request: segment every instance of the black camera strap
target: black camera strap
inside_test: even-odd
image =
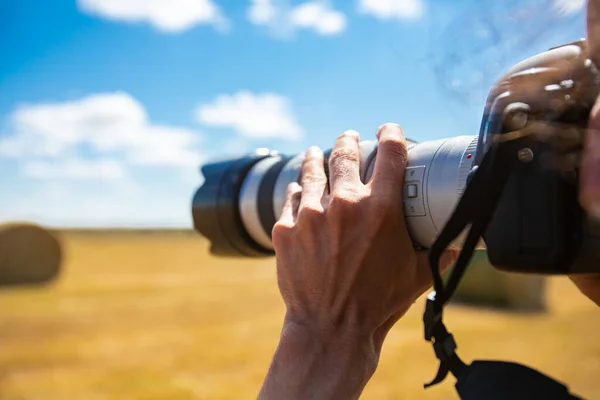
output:
[[[454,293],[472,257],[473,253],[491,218],[510,174],[511,159],[516,157],[514,142],[506,141],[497,141],[492,144],[478,167],[474,168],[464,192],[453,213],[430,250],[429,259],[435,290],[428,296],[424,315],[425,339],[433,343],[434,350],[440,364],[436,377],[430,383],[425,384],[425,388],[442,382],[450,371],[457,378],[466,365],[456,354],[456,344],[453,337],[447,330],[443,322],[443,309]],[[469,229],[461,251],[454,265],[446,287],[440,274],[439,261],[443,252],[467,227]]]

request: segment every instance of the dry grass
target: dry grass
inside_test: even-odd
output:
[[[189,399],[250,399],[255,397],[277,341],[283,309],[277,290],[272,260],[218,260],[207,256],[207,244],[191,233],[137,234],[133,232],[81,233],[63,234],[67,262],[62,279],[49,289],[7,290],[0,293],[0,399],[4,400]],[[600,312],[563,279],[553,279],[549,291],[551,311],[544,315],[519,315],[460,307],[450,308],[446,319],[459,344],[463,358],[499,358],[524,362],[569,383],[574,390],[587,398],[600,397],[600,344],[596,338],[600,327]],[[364,399],[430,399],[455,398],[451,378],[438,387],[423,391],[422,384],[432,378],[437,367],[430,346],[422,340],[421,301],[392,331],[386,343],[380,367],[364,393]]]

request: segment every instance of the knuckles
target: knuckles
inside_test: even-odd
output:
[[[298,221],[313,223],[319,223],[324,222],[325,212],[322,208],[315,206],[307,204],[300,208],[298,212]]]
[[[276,250],[280,248],[285,248],[288,242],[292,239],[295,234],[295,224],[286,222],[280,220],[275,223],[272,229],[272,241],[273,245]]]
[[[339,209],[356,208],[361,202],[360,196],[356,191],[351,188],[340,188],[340,189],[332,193],[330,200],[329,206],[333,209]]]
[[[403,209],[402,204],[397,204],[391,192],[385,191],[371,192],[368,188],[349,183],[340,182],[336,189],[329,194],[323,204],[302,204],[297,211],[295,218],[277,221],[272,228],[272,239],[275,247],[284,248],[290,245],[309,232],[319,232],[320,226],[324,228],[328,225],[347,225],[349,221],[368,220],[372,223],[377,224],[403,215]],[[326,161],[330,167],[330,174],[340,176],[350,173],[351,164],[360,163],[360,152],[351,144],[350,139],[354,140],[353,135],[341,135]],[[401,168],[408,160],[408,149],[405,141],[400,138],[384,133],[390,130],[403,130],[400,126],[393,124],[384,124],[378,130],[378,146],[385,152],[390,168]],[[303,160],[302,173],[300,180],[302,184],[293,183],[288,186],[288,200],[302,195],[302,186],[327,183],[327,178],[324,172],[315,167],[315,158],[307,157]]]
[[[337,164],[340,162],[350,162],[355,163],[360,161],[360,156],[358,152],[354,149],[347,148],[343,147],[340,147],[333,149],[329,157],[329,164]]]
[[[302,192],[302,188],[297,182],[293,182],[288,185],[287,189],[287,193],[286,195],[288,200],[292,198],[294,196],[298,195]]]
[[[368,197],[365,197],[360,193],[352,188],[340,188],[331,194],[327,208],[328,221],[337,224],[345,220],[351,220],[355,218],[359,215],[363,215],[368,205]]]
[[[406,143],[401,141],[385,138],[379,140],[378,148],[384,148],[387,154],[391,155],[392,157],[400,159],[402,162],[406,162],[408,159],[408,151]]]
[[[276,221],[272,231],[272,241],[276,252],[296,245],[300,242],[318,242],[320,235],[341,228],[353,226],[357,223],[369,222],[365,225],[376,230],[383,225],[393,224],[403,216],[403,209],[401,204],[396,204],[392,196],[364,192],[351,188],[345,188],[331,193],[325,206],[306,204],[299,208],[295,221],[290,219]]]
[[[327,179],[324,175],[324,173],[321,175],[314,173],[308,172],[310,173],[303,173],[301,177],[302,186],[305,187],[303,186],[314,184],[318,184],[320,185],[326,183]]]

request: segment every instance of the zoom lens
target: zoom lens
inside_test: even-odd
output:
[[[299,180],[302,163],[302,154],[291,157],[263,151],[248,156],[205,165],[202,169],[205,181],[194,197],[192,208],[195,229],[211,242],[211,253],[220,256],[261,257],[274,255],[270,232],[282,212],[289,184]],[[477,136],[459,136],[450,138],[410,145],[408,161],[404,179],[404,210],[408,229],[415,246],[427,248],[431,246],[450,215],[463,192],[477,152]],[[366,183],[370,178],[376,161],[377,141],[364,141],[360,143],[361,157],[361,179]]]

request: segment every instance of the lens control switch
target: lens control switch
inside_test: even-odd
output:
[[[418,185],[416,184],[408,184],[407,187],[407,197],[410,198],[416,198],[418,195]]]
[[[425,166],[406,167],[404,183],[404,200],[405,216],[409,217],[412,216],[426,216],[423,194],[422,191],[423,185],[423,181],[425,174]]]

